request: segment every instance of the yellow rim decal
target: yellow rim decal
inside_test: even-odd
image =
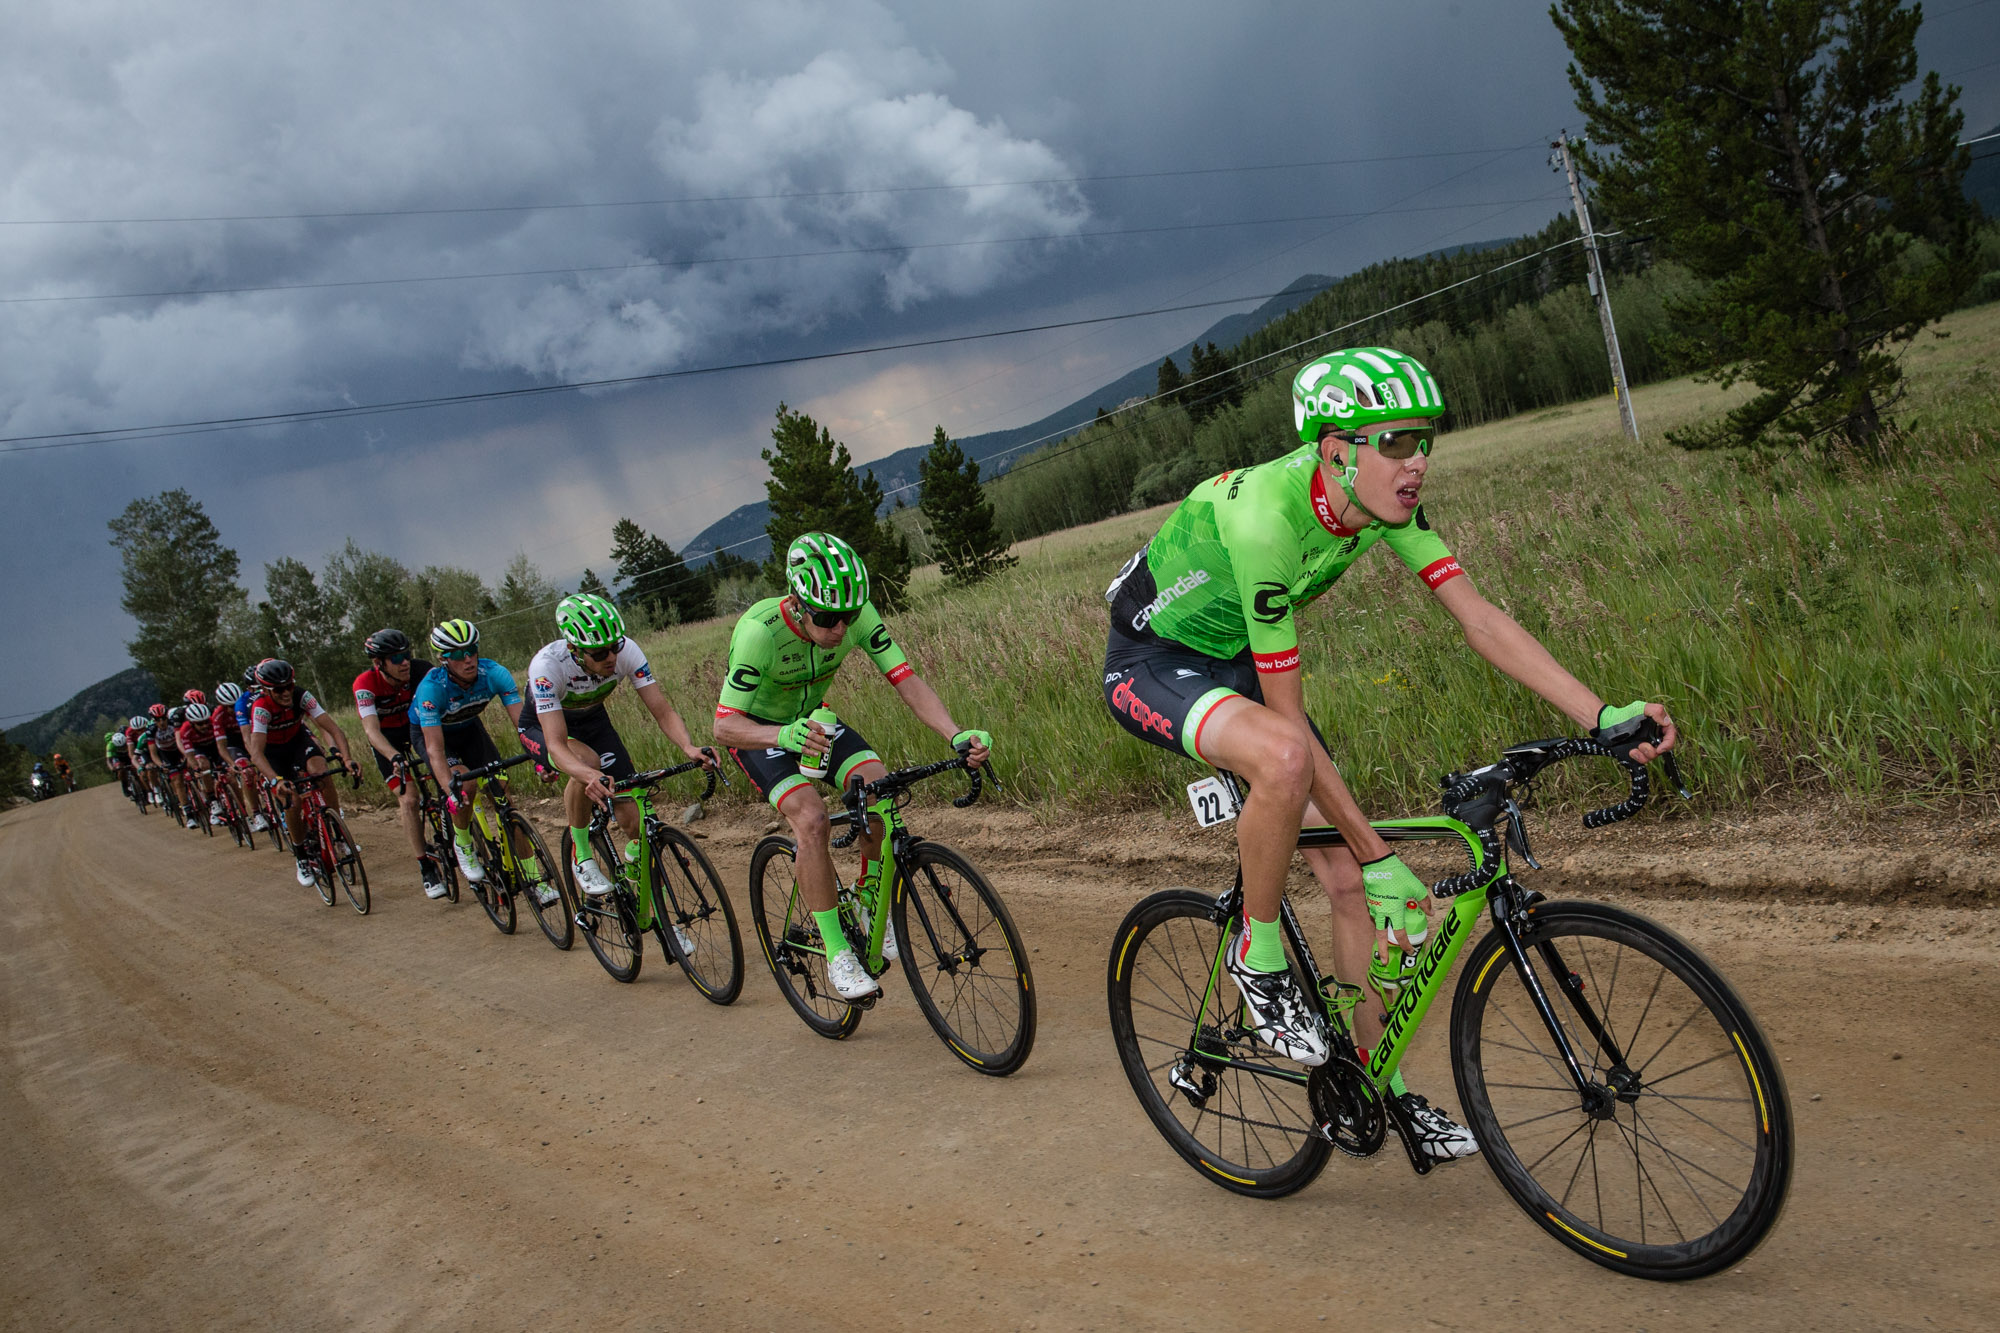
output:
[[[1473,989],[1475,993],[1482,989],[1487,976],[1494,966],[1505,954],[1505,949],[1499,949],[1482,969],[1475,981]]]
[[[1202,1160],[1201,1164],[1213,1173],[1225,1179],[1248,1186],[1254,1186],[1256,1182],[1252,1180],[1230,1174],[1219,1169],[1209,1162]]]
[[[966,1051],[956,1043],[947,1039],[947,1044],[962,1057],[976,1065],[985,1065],[984,1061]]]
[[[1120,952],[1118,967],[1115,975],[1121,980],[1123,979],[1125,963],[1131,947],[1136,940],[1139,930],[1136,925],[1128,935],[1124,946]]]
[[[1552,1213],[1545,1213],[1549,1220],[1568,1234],[1600,1251],[1622,1259],[1629,1258],[1627,1253],[1613,1249],[1593,1240],[1570,1227]]]
[[[1739,1035],[1732,1032],[1732,1038],[1736,1043],[1757,1096],[1763,1130],[1767,1136],[1770,1132],[1768,1111],[1760,1081],[1757,1076],[1754,1067]]]

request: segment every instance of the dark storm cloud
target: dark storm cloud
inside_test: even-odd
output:
[[[596,3],[155,4],[8,5],[0,67],[0,220],[294,214],[734,196],[728,203],[223,222],[0,227],[0,297],[63,296],[576,269],[588,272],[186,298],[0,303],[0,434],[12,435],[508,388],[907,339],[1273,290],[1304,271],[1344,272],[1379,258],[1535,229],[1564,207],[1539,145],[1575,117],[1562,71],[1567,59],[1540,3],[987,5]],[[0,665],[6,697],[37,708],[124,664],[115,566],[101,525],[135,495],[188,484],[242,553],[253,592],[265,561],[289,552],[315,562],[349,535],[415,563],[447,559],[492,570],[519,548],[562,577],[603,561],[605,525],[627,512],[679,542],[762,489],[757,455],[780,397],[834,421],[862,459],[927,438],[936,421],[961,434],[1022,423],[1177,345],[1221,312],[1197,312],[1040,337],[685,381],[668,387],[0,459],[0,560],[23,577],[0,583],[0,614],[33,641],[66,643],[75,678],[43,682],[30,652]],[[1925,51],[1945,71],[1999,55],[1989,9],[1948,3],[1925,28]],[[1371,157],[1399,160],[1278,171],[992,188],[994,182]],[[1967,77],[1969,121],[2000,119],[1993,69]],[[1226,228],[1102,238],[1086,233],[1221,222]],[[1270,220],[1396,207],[1373,218],[1270,224]]]

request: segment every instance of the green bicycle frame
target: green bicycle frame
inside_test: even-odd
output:
[[[1463,948],[1486,911],[1490,891],[1508,872],[1503,855],[1489,855],[1470,826],[1449,817],[1432,816],[1375,822],[1371,826],[1389,842],[1458,840],[1468,853],[1474,885],[1448,900],[1448,910],[1416,957],[1388,1013],[1383,1035],[1370,1053],[1367,1072],[1378,1092],[1384,1092],[1407,1052],[1417,1030]],[[1315,982],[1332,975],[1320,972],[1288,899],[1281,903],[1281,919],[1292,947]],[[1218,948],[1195,1024],[1196,1031],[1221,1004],[1224,953]],[[1217,1063],[1235,1065],[1258,1074],[1306,1083],[1307,1073],[1221,1056],[1208,1056]],[[1302,848],[1345,846],[1339,831],[1331,826],[1302,828],[1298,845]],[[1329,1020],[1352,1037],[1339,1001],[1321,991]],[[1128,950],[1138,931],[1125,942]]]
[[[626,861],[620,850],[614,869],[619,877],[628,881],[634,889],[636,924],[642,932],[653,927],[657,912],[661,920],[669,915],[651,874],[652,866],[650,827],[656,820],[650,800],[650,789],[642,786],[618,793],[614,799],[630,799],[639,813],[641,853],[636,862]],[[613,819],[607,812],[602,823],[609,841]]]
[[[888,906],[881,887],[900,883],[895,851],[906,835],[893,796],[886,796],[864,808],[872,820],[879,820],[884,828],[874,887],[856,884],[848,887],[853,901],[868,912],[870,925],[866,942],[859,947],[859,955],[870,976],[879,976],[886,968],[882,953],[888,926]],[[788,931],[794,921],[793,908],[810,921],[810,913],[795,876],[785,924]],[[800,952],[826,957],[824,942],[818,945],[798,944],[792,946]],[[839,871],[835,869],[836,891],[840,889]],[[843,913],[843,926],[851,924]]]

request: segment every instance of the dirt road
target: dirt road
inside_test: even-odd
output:
[[[1418,1180],[1396,1152],[1334,1165],[1299,1197],[1246,1201],[1199,1180],[1154,1134],[1121,1078],[1105,1027],[1102,958],[1129,902],[1168,879],[981,845],[978,823],[945,836],[983,859],[1033,947],[1042,1029],[1032,1061],[1013,1079],[984,1079],[948,1058],[899,982],[847,1043],[816,1038],[789,1012],[754,952],[742,1000],[711,1007],[652,953],[637,985],[614,985],[582,947],[561,955],[533,930],[502,938],[476,908],[423,901],[391,826],[371,817],[357,831],[377,867],[375,913],[323,908],[280,856],[178,831],[99,790],[0,815],[0,1192],[0,1309],[9,1328],[1019,1328],[1338,1327],[1360,1314],[1376,1327],[1921,1328],[1989,1326],[2000,1301],[2000,1071],[1995,1065],[2000,963],[1992,912],[1627,901],[1703,946],[1736,981],[1783,1056],[1799,1125],[1798,1177],[1780,1230],[1747,1262],[1719,1279],[1671,1288],[1621,1279],[1576,1259],[1535,1230],[1476,1159]],[[703,825],[724,878],[738,894],[757,822]],[[1411,1082],[1452,1102],[1437,1021],[1419,1046]]]

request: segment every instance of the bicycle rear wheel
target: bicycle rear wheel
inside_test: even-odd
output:
[[[733,907],[712,864],[688,835],[672,827],[660,826],[650,841],[651,874],[665,911],[656,915],[654,929],[662,946],[705,998],[718,1005],[730,1005],[740,993],[744,974],[742,945]]]
[[[749,898],[753,922],[771,972],[787,1002],[813,1031],[831,1039],[843,1039],[857,1029],[863,1011],[839,997],[829,980],[820,935],[796,881],[792,841],[774,835],[761,840],[754,852],[750,868]]]
[[[576,923],[593,954],[614,980],[628,983],[637,979],[643,960],[642,933],[636,921],[635,903],[629,891],[620,883],[611,894],[594,897],[583,893],[575,878],[575,852],[573,842],[565,849],[564,868],[573,902],[577,904]],[[615,859],[607,839],[594,834],[591,841],[599,869],[614,875],[622,875],[622,859]]]
[[[926,841],[914,845],[909,866],[902,866],[893,916],[902,967],[925,1019],[959,1059],[980,1072],[1002,1077],[1019,1069],[1031,1053],[1036,1033],[1036,1005],[1026,950],[1005,905],[981,874],[963,856],[937,843]]]
[[[1230,922],[1217,919],[1215,897],[1180,888],[1150,895],[1128,913],[1114,939],[1107,979],[1111,1025],[1121,1064],[1143,1110],[1175,1151],[1221,1187],[1252,1197],[1277,1198],[1304,1188],[1324,1169],[1334,1147],[1318,1133],[1304,1068],[1280,1058],[1245,1030],[1240,999],[1221,971],[1220,959]]]
[[[371,904],[369,884],[360,853],[349,837],[342,817],[337,812],[327,811],[323,817],[323,844],[333,858],[331,863],[346,895],[358,914],[367,915]]]
[[[1452,1013],[1452,1050],[1459,1097],[1487,1162],[1511,1197],[1550,1235],[1591,1261],[1631,1276],[1671,1281],[1712,1275],[1744,1259],[1775,1226],[1787,1196],[1793,1151],[1789,1103],[1779,1067],[1748,1009],[1704,956],[1671,931],[1631,912],[1584,902],[1541,902],[1531,908],[1523,939],[1531,964],[1592,1087],[1588,1095],[1577,1090],[1497,931],[1483,937],[1465,962]]]
[[[574,942],[574,926],[569,899],[565,891],[564,880],[541,838],[526,818],[510,808],[503,818],[503,836],[516,843],[525,842],[530,850],[525,856],[516,850],[516,858],[524,869],[530,864],[539,872],[539,881],[525,877],[516,887],[534,915],[541,930],[551,943],[560,950],[568,950]],[[542,885],[556,894],[552,902],[543,903],[539,889]]]

